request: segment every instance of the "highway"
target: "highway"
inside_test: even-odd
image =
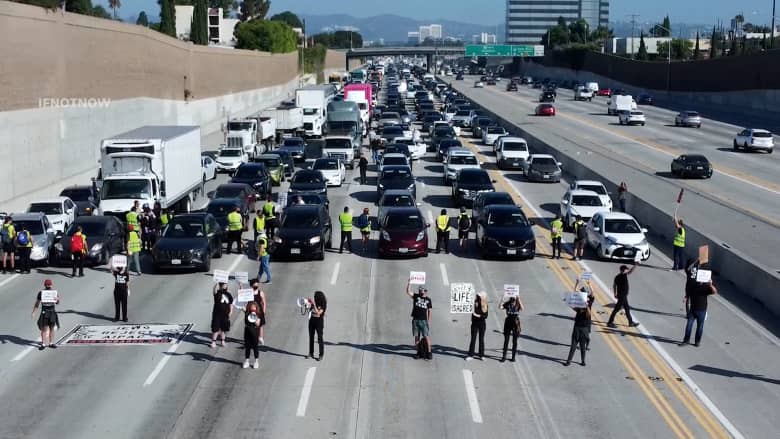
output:
[[[780,378],[774,365],[780,361],[780,326],[758,306],[739,303],[744,312],[723,298],[738,297],[728,284],[719,285],[722,297],[710,300],[709,317],[701,348],[676,346],[683,333],[682,275],[666,271],[671,262],[654,246],[652,258],[631,275],[631,300],[640,328],[629,328],[621,316],[616,330],[605,326],[612,304],[608,289],[619,265],[595,260],[551,260],[546,225],[567,184],[534,184],[493,168],[490,147],[468,144],[485,161],[498,189],[510,192],[536,223],[538,257],[527,261],[487,261],[480,259],[472,241],[466,249],[458,249],[453,233],[450,253],[409,260],[376,259],[374,241],[367,253],[328,252],[323,262],[272,262],[273,284],[265,286],[269,311],[259,370],[240,368],[243,356],[241,315],[237,311],[227,348],[209,349],[212,273],[151,274],[145,260],[145,275],[131,279],[130,323],[194,324],[180,343],[145,346],[74,346],[61,343],[58,349],[35,350],[38,331],[29,313],[44,278],[52,278],[60,294],[60,336],[78,324],[113,325],[112,279],[103,266],[87,270],[86,278],[70,279],[68,267],[38,268],[30,275],[0,276],[0,394],[0,437],[136,438],[141,437],[320,438],[505,437],[779,437],[780,427],[774,418],[780,398]],[[573,313],[560,299],[582,270],[592,270],[598,280],[591,348],[586,366],[562,366],[568,352]],[[449,284],[466,281],[487,292],[491,301],[485,361],[463,361],[468,347],[469,315],[449,314]],[[425,270],[433,304],[432,336],[434,360],[414,360],[409,314],[412,304],[404,292],[408,272]],[[414,165],[420,208],[431,224],[441,208],[456,216],[449,189],[441,184],[441,166],[430,153]],[[499,363],[504,315],[496,308],[505,284],[519,284],[524,307],[518,362]],[[304,359],[307,349],[306,321],[295,305],[296,297],[309,296],[318,288],[328,295],[325,360]],[[342,187],[328,190],[333,223],[344,205],[356,212],[368,206],[375,215],[375,174],[371,166],[367,185],[359,185],[355,169]],[[211,268],[256,273],[258,263],[243,255],[224,255]],[[430,246],[436,244],[433,229],[429,230]],[[483,90],[485,100],[497,92]],[[226,179],[221,175],[207,190]]]

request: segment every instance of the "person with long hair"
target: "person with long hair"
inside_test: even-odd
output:
[[[479,352],[478,359],[483,361],[484,353],[484,338],[486,330],[486,321],[488,314],[488,302],[487,293],[484,291],[480,291],[477,295],[475,299],[471,320],[471,335],[469,347],[469,352],[466,358],[467,361],[473,359],[474,357],[475,344],[478,336],[479,340]]]
[[[519,312],[525,309],[518,295],[510,298],[500,305],[501,309],[504,309],[506,313],[503,332],[504,336],[503,351],[501,362],[506,361],[506,357],[509,340],[511,335],[512,341],[512,355],[510,361],[514,362],[516,357],[517,347],[517,340],[521,331],[521,326],[519,316]]]
[[[315,358],[317,361],[321,361],[324,356],[324,342],[323,338],[324,322],[325,313],[327,309],[327,300],[325,294],[321,291],[315,291],[312,305],[311,307],[308,324],[309,344],[309,352],[307,358],[314,357],[314,334],[317,333],[319,356]]]
[[[54,342],[55,334],[55,328],[59,328],[59,323],[58,316],[55,309],[55,305],[60,303],[60,298],[58,294],[53,302],[49,301],[44,302],[42,297],[43,295],[42,290],[37,293],[35,302],[32,310],[31,317],[34,317],[35,312],[40,305],[41,313],[38,318],[37,325],[41,334],[41,344],[38,349],[43,350],[47,345],[51,348],[58,348]],[[49,279],[44,280],[44,290],[53,290],[53,282]]]
[[[255,360],[252,367],[256,369],[259,368],[259,346],[258,348],[259,339],[260,317],[259,318],[260,309],[259,305],[255,301],[247,303],[244,309],[244,321],[245,325],[244,334],[245,360],[242,367],[245,368],[249,367],[250,352],[253,352]]]
[[[576,313],[574,321],[574,325],[571,338],[571,344],[567,360],[564,365],[569,367],[575,351],[579,345],[581,356],[581,365],[583,366],[587,365],[585,361],[587,348],[590,340],[591,320],[591,310],[587,307],[582,308],[575,308],[574,310]]]
[[[259,306],[259,317],[260,319],[259,336],[258,340],[260,345],[264,345],[264,329],[266,322],[266,311],[267,309],[266,296],[263,290],[260,288],[259,279],[253,279],[251,282],[251,286],[254,291],[254,300]]]
[[[212,350],[216,347],[216,343],[218,336],[221,340],[221,346],[225,347],[225,335],[230,329],[230,319],[232,312],[234,298],[229,291],[226,283],[220,282],[214,286],[212,293],[213,295],[213,304],[211,320],[212,339],[211,346]]]

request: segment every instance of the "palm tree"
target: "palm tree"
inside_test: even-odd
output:
[[[108,0],[108,4],[109,6],[113,11],[113,17],[116,21],[117,17],[117,9],[121,8],[121,0]]]

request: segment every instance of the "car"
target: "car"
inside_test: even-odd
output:
[[[42,212],[46,216],[49,222],[56,232],[63,233],[75,220],[77,212],[77,208],[75,203],[70,198],[61,196],[60,197],[33,202],[28,207],[26,211],[28,213]]]
[[[437,129],[443,129],[448,128],[452,132],[448,134],[443,135],[456,136],[460,134],[460,128],[452,126],[452,124],[445,120],[441,121],[435,121],[429,128],[428,135],[433,136]],[[445,118],[446,120],[446,112],[445,114]]]
[[[645,126],[646,120],[645,114],[641,111],[633,110],[619,110],[618,113],[619,125],[640,125]]]
[[[493,181],[485,170],[480,168],[466,168],[458,171],[452,181],[452,197],[456,206],[466,206],[471,205],[478,194],[486,192],[494,192]]]
[[[586,240],[589,246],[594,249],[597,257],[605,259],[635,260],[637,257],[644,261],[650,257],[650,247],[646,237],[647,229],[641,227],[631,215],[619,212],[598,212],[586,224]]]
[[[216,161],[217,172],[223,173],[234,174],[240,165],[248,162],[249,158],[248,154],[241,148],[224,148],[219,151]]]
[[[476,219],[476,241],[483,258],[494,256],[499,257],[533,259],[535,255],[535,239],[532,222],[528,220],[520,207],[513,205],[489,205],[483,209]]]
[[[653,105],[654,103],[654,98],[651,94],[643,93],[638,96],[637,100],[637,104],[642,105]]]
[[[498,139],[495,143],[494,148],[496,156],[496,164],[499,169],[523,169],[524,164],[530,155],[528,146],[526,140],[520,137],[515,137],[505,136]]]
[[[518,87],[517,82],[513,81],[511,81],[507,84],[506,89],[506,91],[509,92],[514,92],[518,91]]]
[[[46,265],[53,261],[54,254],[54,245],[56,240],[62,234],[55,231],[45,214],[41,212],[35,212],[31,213],[13,213],[7,216],[12,217],[15,230],[17,234],[24,228],[30,233],[31,241],[33,245],[30,255],[31,264],[40,265]],[[19,252],[15,252],[14,258],[18,260],[20,255]]]
[[[549,91],[545,91],[541,93],[537,102],[544,103],[551,102],[549,103],[555,102],[555,97],[556,99],[555,93]]]
[[[762,150],[771,154],[773,150],[774,144],[773,136],[771,132],[763,129],[746,128],[735,136],[733,143],[733,148],[735,152],[741,148],[745,150]]]
[[[458,139],[454,138],[447,138],[449,139],[444,139],[439,142],[438,147],[436,151],[437,155],[437,159],[442,160],[442,161],[446,160],[446,156],[449,149],[454,148],[458,148],[462,147],[462,143]]]
[[[540,81],[535,81],[534,83],[533,81],[532,88],[535,89],[540,89],[543,87],[543,83]]]
[[[603,201],[597,193],[592,191],[579,189],[568,189],[561,200],[559,211],[564,223],[564,228],[573,229],[574,224],[577,216],[581,217],[583,221],[588,221],[595,213],[603,211],[609,211],[608,207],[604,205]]]
[[[406,145],[409,152],[412,160],[417,160],[424,156],[427,151],[427,145],[421,141],[416,141],[412,138],[408,137],[404,137],[395,139],[395,144],[402,144]]]
[[[268,153],[264,154],[258,155],[251,159],[251,162],[264,164],[266,169],[270,175],[273,186],[280,186],[285,178],[284,164],[278,154]]]
[[[379,174],[377,180],[377,191],[378,197],[381,197],[385,190],[394,189],[402,189],[410,191],[416,199],[416,184],[410,168],[408,166],[398,165],[386,165]]]
[[[485,82],[486,85],[491,86],[495,86],[497,82],[497,78],[491,76],[490,78],[489,76]]]
[[[215,160],[211,157],[207,155],[201,155],[201,163],[203,176],[202,177],[204,183],[208,181],[216,179],[217,173],[217,165]]]
[[[272,193],[272,183],[271,178],[264,164],[260,163],[242,163],[237,169],[230,181],[232,183],[242,183],[249,184],[263,199]]]
[[[474,88],[482,88],[485,86],[485,82],[484,82],[481,80],[476,80],[474,84]]]
[[[672,160],[671,167],[671,174],[683,178],[690,177],[711,178],[713,172],[713,168],[710,162],[705,156],[696,154],[683,154]]]
[[[398,153],[384,153],[381,157],[376,167],[377,171],[381,173],[382,169],[386,166],[393,166],[397,165],[404,166],[409,166],[411,170],[410,163],[408,159],[404,154]]]
[[[289,151],[295,162],[301,162],[305,160],[305,154],[306,142],[303,138],[299,137],[289,137],[284,139],[278,150],[282,150]]]
[[[210,194],[209,198],[214,199],[233,199],[238,200],[239,204],[246,207],[246,209],[242,209],[242,212],[255,212],[255,205],[259,197],[257,192],[250,185],[243,183],[225,183],[218,186],[214,192]]]
[[[288,193],[287,200],[287,205],[284,207],[287,207],[300,204],[298,199],[307,205],[312,204],[325,206],[325,208],[329,210],[329,200],[327,195],[315,192],[303,192],[297,191]]]
[[[454,127],[462,127],[467,126],[470,118],[470,110],[458,108],[458,109],[452,117],[451,121]]]
[[[428,253],[428,237],[427,230],[430,225],[425,222],[421,211],[416,207],[393,207],[386,212],[383,221],[379,223],[379,232],[378,253],[380,257],[399,256],[419,256],[426,257]]]
[[[702,119],[699,113],[695,111],[682,111],[675,116],[675,126],[694,127],[701,128]]]
[[[506,136],[509,134],[503,127],[497,125],[488,127],[482,130],[482,141],[483,145],[494,145],[497,140],[501,137]]]
[[[404,137],[404,130],[399,123],[392,125],[388,125],[383,127],[380,134],[380,138],[387,143],[393,143],[396,137]]]
[[[393,143],[385,146],[383,154],[400,154],[404,156],[411,163],[412,155],[408,145],[398,142]],[[410,167],[412,166],[409,162]]]
[[[55,257],[58,264],[71,264],[71,238],[75,234],[77,227],[81,227],[87,242],[85,258],[85,262],[96,265],[108,264],[113,255],[122,253],[125,249],[126,240],[124,224],[117,218],[113,216],[83,216],[77,218],[65,231],[63,237],[54,246]]]
[[[611,89],[609,88],[600,88],[597,93],[598,96],[602,96],[609,97],[613,94]]]
[[[178,214],[171,219],[152,249],[153,268],[157,271],[169,269],[194,268],[204,272],[210,271],[212,258],[220,258],[222,254],[222,240],[223,230],[213,215],[206,212]]]
[[[389,209],[397,207],[412,207],[416,206],[415,198],[410,191],[403,189],[390,189],[385,191],[376,203],[378,208],[377,221],[378,224],[383,223],[384,218]]]
[[[591,101],[594,95],[593,91],[588,88],[584,86],[580,85],[575,89],[574,96],[574,100],[577,101],[583,100]]]
[[[474,138],[481,138],[483,131],[487,128],[491,126],[496,126],[497,124],[492,118],[484,116],[480,116],[471,122],[472,136]]]
[[[459,81],[464,79],[464,77],[463,73],[459,72],[454,79]]]
[[[525,164],[524,173],[528,181],[551,182],[560,182],[562,172],[561,168],[562,164],[555,159],[552,155],[544,154],[531,154]]]
[[[329,158],[325,158],[317,159],[312,166],[312,170],[320,171],[326,180],[328,186],[341,186],[346,178],[346,168],[343,162],[337,158],[331,157]]]
[[[443,114],[436,112],[429,113],[423,113],[425,114],[422,119],[422,132],[430,132],[431,126],[435,122],[444,120]]]
[[[99,201],[99,193],[94,185],[75,185],[67,187],[60,192],[59,196],[70,198],[76,205],[76,216],[87,216],[96,214]]]
[[[470,150],[463,148],[449,148],[446,154],[445,159],[443,176],[444,184],[447,185],[456,175],[459,170],[469,168],[480,168],[481,164],[476,157]]]
[[[284,174],[285,178],[291,177],[295,170],[294,159],[290,151],[286,150],[276,149],[271,152],[270,154],[278,155],[284,166]]]
[[[248,224],[249,214],[254,212],[239,198],[216,198],[211,200],[210,200],[205,209],[206,213],[212,214],[223,231],[227,230],[228,222],[228,214],[234,211],[236,207],[240,207],[240,212],[246,224]]]
[[[394,111],[386,111],[381,113],[378,122],[379,126],[400,125],[403,121],[399,113]]]
[[[457,135],[453,128],[447,124],[438,126],[434,129],[432,134],[430,138],[431,147],[436,151],[440,142],[445,139],[452,139],[457,138]]]
[[[613,209],[613,203],[609,193],[603,183],[593,180],[576,180],[570,184],[570,188],[574,190],[585,190],[595,192],[601,199],[604,206],[610,211]]]
[[[294,205],[287,208],[282,216],[279,227],[274,235],[270,253],[274,259],[289,258],[307,258],[323,260],[325,255],[325,249],[331,248],[332,242],[332,225],[328,210],[324,205],[307,204],[303,205]]]
[[[472,220],[476,220],[481,214],[485,207],[492,205],[516,205],[510,194],[506,192],[484,192],[478,194],[474,199],[472,205],[472,210],[471,214]]]
[[[535,116],[556,116],[556,111],[555,107],[551,104],[547,103],[543,103],[536,106],[535,111]]]
[[[327,182],[322,172],[318,170],[302,169],[295,172],[289,182],[289,187],[288,192],[312,192],[320,194],[327,194]]]

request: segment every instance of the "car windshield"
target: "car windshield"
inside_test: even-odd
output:
[[[453,134],[453,132],[452,128],[447,125],[443,126],[439,126],[435,128],[434,135],[437,136],[444,136],[448,135]]]
[[[395,179],[401,179],[410,178],[411,175],[408,169],[389,169],[387,170],[383,170],[381,178],[386,180]]]
[[[577,189],[592,191],[600,195],[605,195],[608,193],[607,192],[604,186],[600,185],[586,185],[580,184],[576,186],[579,188]]]
[[[686,160],[688,163],[695,164],[707,164],[708,160],[703,156],[687,156]]]
[[[263,163],[266,167],[277,167],[281,166],[281,162],[280,159],[276,158],[261,158],[263,157],[256,159],[255,161],[259,163]]]
[[[687,112],[684,114],[688,117],[698,117],[699,115],[699,113],[690,111],[688,112]]]
[[[572,198],[572,205],[579,206],[586,206],[595,207],[602,206],[601,198],[597,196],[587,195],[573,195]]]
[[[407,160],[403,157],[384,157],[382,161],[383,165],[408,165]]]
[[[502,195],[489,196],[484,198],[483,206],[494,205],[514,205],[514,201],[512,199],[508,194],[500,194]]]
[[[263,172],[262,168],[259,168],[247,166],[242,166],[238,168],[235,177],[242,178],[254,178],[263,176]]]
[[[216,217],[222,217],[226,216],[235,209],[236,205],[235,203],[225,203],[221,202],[217,203],[212,202],[207,205],[207,212],[212,214]]]
[[[243,188],[235,186],[219,186],[213,194],[213,198],[236,198],[242,195]]]
[[[223,149],[219,154],[220,157],[239,157],[242,155],[243,151],[240,149]]]
[[[90,189],[64,189],[60,194],[60,196],[70,197],[69,198],[74,201],[88,201],[89,197],[92,196]]]
[[[502,134],[505,132],[503,128],[501,127],[491,127],[487,129],[488,134]]]
[[[292,176],[291,182],[296,183],[322,183],[323,181],[319,173],[307,172],[297,172]]]
[[[400,115],[396,112],[383,112],[380,117],[380,119],[396,119],[400,118]]]
[[[423,228],[424,226],[422,219],[418,214],[395,214],[391,213],[386,216],[385,223],[385,228],[393,230],[418,230]]]
[[[249,130],[253,127],[251,122],[229,122],[228,125],[228,131],[244,131]]]
[[[40,235],[44,233],[43,225],[41,221],[29,221],[21,220],[19,221],[14,221],[13,224],[15,229],[17,233],[24,229],[28,231],[33,235]]]
[[[634,111],[633,111],[629,113],[633,116],[642,116],[643,114],[642,112]]]
[[[443,148],[447,148],[452,147],[461,146],[461,143],[456,139],[445,139],[440,142],[440,146]]]
[[[478,125],[481,126],[488,126],[493,124],[493,121],[489,119],[479,119],[478,121]]]
[[[303,229],[319,227],[320,220],[316,212],[293,212],[288,211],[283,220],[281,227],[286,228]]]
[[[352,147],[351,139],[333,138],[325,139],[324,149],[351,149]]]
[[[632,219],[611,219],[605,221],[605,233],[640,233],[641,230],[637,223]]]
[[[523,213],[517,212],[493,212],[488,215],[487,223],[490,225],[502,227],[517,226],[527,226],[528,223]]]
[[[767,138],[772,137],[772,134],[768,132],[753,132],[752,136],[754,137],[761,138]]]
[[[507,142],[503,143],[503,150],[506,151],[528,151],[528,147],[525,143],[515,142]]]
[[[318,110],[317,108],[304,108],[303,110],[303,114],[306,115],[313,115],[317,114]]]
[[[459,179],[461,183],[470,184],[478,184],[482,185],[491,184],[491,180],[487,173],[483,172],[467,172],[469,173],[461,172]]]
[[[339,164],[337,160],[317,160],[314,164],[312,168],[314,170],[339,170]]]
[[[387,195],[382,199],[381,206],[396,207],[410,207],[414,206],[414,200],[408,195]]]
[[[297,199],[300,198],[302,202],[303,200],[303,204],[324,204],[324,200],[316,194],[296,194],[288,197],[288,206],[299,204]]]
[[[400,127],[396,125],[391,125],[385,127],[382,132],[383,135],[393,134],[394,135],[399,135],[403,133],[403,129]]]
[[[151,197],[150,181],[146,180],[105,180],[102,186],[101,195],[102,200],[119,199],[147,199]]]
[[[27,212],[41,212],[47,215],[59,215],[63,214],[63,211],[61,203],[32,203],[28,208]]]
[[[449,157],[449,165],[478,165],[478,162],[475,156],[469,155],[455,155]]]
[[[202,222],[196,221],[174,221],[166,227],[163,233],[163,237],[168,238],[193,238],[204,237],[204,226]]]
[[[470,112],[471,111],[465,110],[458,110],[455,115],[458,116],[468,116]]]
[[[545,166],[557,166],[557,162],[552,158],[549,158],[543,157],[541,158],[534,158],[532,162],[533,165],[540,166],[538,165]]]
[[[301,139],[285,139],[282,146],[285,147],[299,147],[304,145],[304,141]]]
[[[71,236],[76,233],[76,229],[79,225],[82,229],[82,233],[88,237],[93,237],[104,236],[106,227],[106,223],[100,222],[86,221],[88,222],[75,223],[71,225],[68,229],[65,234],[67,236]]]

